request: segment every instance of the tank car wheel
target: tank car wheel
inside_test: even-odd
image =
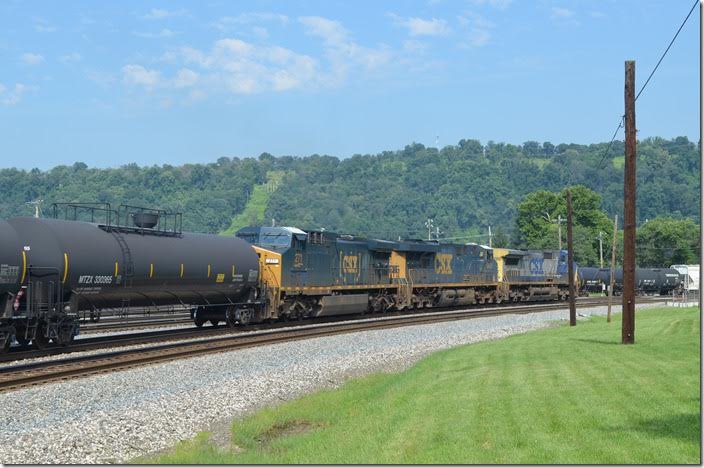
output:
[[[25,347],[29,345],[31,340],[29,339],[24,338],[26,331],[25,327],[19,326],[21,327],[16,327],[14,337],[16,342],[21,346]]]
[[[214,327],[218,327],[219,325],[219,320],[210,320],[211,325]]]
[[[50,341],[47,337],[44,336],[44,330],[37,330],[36,337],[32,340],[32,344],[39,350],[43,350],[49,347]]]
[[[205,321],[204,319],[199,318],[195,318],[194,321],[195,326],[199,328],[200,328],[204,325]]]
[[[65,347],[71,344],[74,338],[73,327],[64,324],[58,328],[56,337],[52,338],[52,342],[60,346]]]
[[[247,325],[251,322],[252,314],[250,309],[240,309],[239,314],[238,321],[240,325]]]
[[[1,348],[2,352],[5,352],[9,351],[15,332],[13,328],[11,326],[5,333],[3,339],[3,343],[2,341]]]

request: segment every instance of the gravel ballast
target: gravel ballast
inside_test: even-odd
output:
[[[544,327],[557,320],[566,320],[565,310],[481,318],[325,337],[210,355],[0,394],[0,406],[4,411],[3,423],[0,429],[0,462],[28,464],[47,463],[119,463],[166,448],[212,426],[214,422],[236,418],[260,407],[292,399],[318,389],[336,387],[352,377],[378,372],[391,372],[405,369],[429,353],[458,345],[499,338]],[[606,315],[606,306],[578,310],[579,316]],[[639,309],[663,304],[643,304]]]

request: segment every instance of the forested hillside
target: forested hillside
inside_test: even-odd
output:
[[[267,197],[263,217],[259,206],[250,209],[257,219],[268,224],[273,217],[280,224],[391,238],[402,236],[427,237],[426,219],[432,218],[444,237],[468,236],[486,231],[489,224],[499,236],[511,236],[515,231],[517,207],[527,194],[541,189],[558,192],[568,185],[584,184],[602,196],[602,208],[609,216],[622,211],[623,177],[623,144],[616,141],[605,157],[606,144],[583,145],[528,142],[521,145],[463,140],[457,144],[438,149],[412,143],[400,151],[387,151],[374,155],[358,155],[342,160],[332,156],[274,157],[265,153],[258,158],[232,159],[223,157],[210,164],[140,167],[134,164],[112,169],[93,169],[80,162],[43,171],[0,170],[0,218],[31,213],[33,209],[26,202],[41,198],[45,212],[51,202],[94,201],[152,206],[184,212],[184,229],[220,233],[231,225],[234,217],[243,212],[255,186],[265,184],[271,172],[284,177]],[[672,141],[658,138],[640,141],[638,147],[638,222],[662,215],[699,220],[699,159],[697,145],[680,136]]]

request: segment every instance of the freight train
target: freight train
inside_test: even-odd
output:
[[[678,270],[671,268],[636,268],[635,273],[635,285],[636,293],[640,294],[661,295],[667,295],[681,288],[682,282],[682,277]],[[593,292],[606,293],[610,282],[610,268],[580,267],[578,277],[581,291],[586,292]],[[621,267],[614,269],[614,294],[618,295],[622,294],[623,288],[623,271]]]
[[[232,237],[181,232],[181,214],[123,205],[114,210],[107,204],[54,204],[52,218],[19,217],[0,221],[0,350],[7,350],[13,341],[42,348],[52,343],[68,345],[79,331],[78,312],[139,306],[182,305],[189,308],[195,325],[226,323],[233,326],[265,321],[310,318],[334,315],[492,303],[561,300],[568,298],[567,251],[515,250],[471,244],[446,244],[435,241],[411,240],[389,241],[287,227],[246,227]]]

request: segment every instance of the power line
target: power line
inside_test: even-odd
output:
[[[650,74],[648,78],[637,94],[635,98],[636,101],[648,84],[650,80],[656,71],[673,44],[694,10],[696,6],[701,0],[695,0],[693,5],[688,14],[682,23],[664,52],[656,65]]]
[[[655,72],[656,72],[664,58],[668,52],[691,15],[700,0],[695,0],[694,4],[673,37],[668,46],[651,72],[646,81],[637,94],[634,101],[636,101],[649,83]],[[619,130],[623,127],[623,123],[625,116],[622,116],[618,126],[615,131],[597,167],[599,169],[600,169],[610,150]]]

